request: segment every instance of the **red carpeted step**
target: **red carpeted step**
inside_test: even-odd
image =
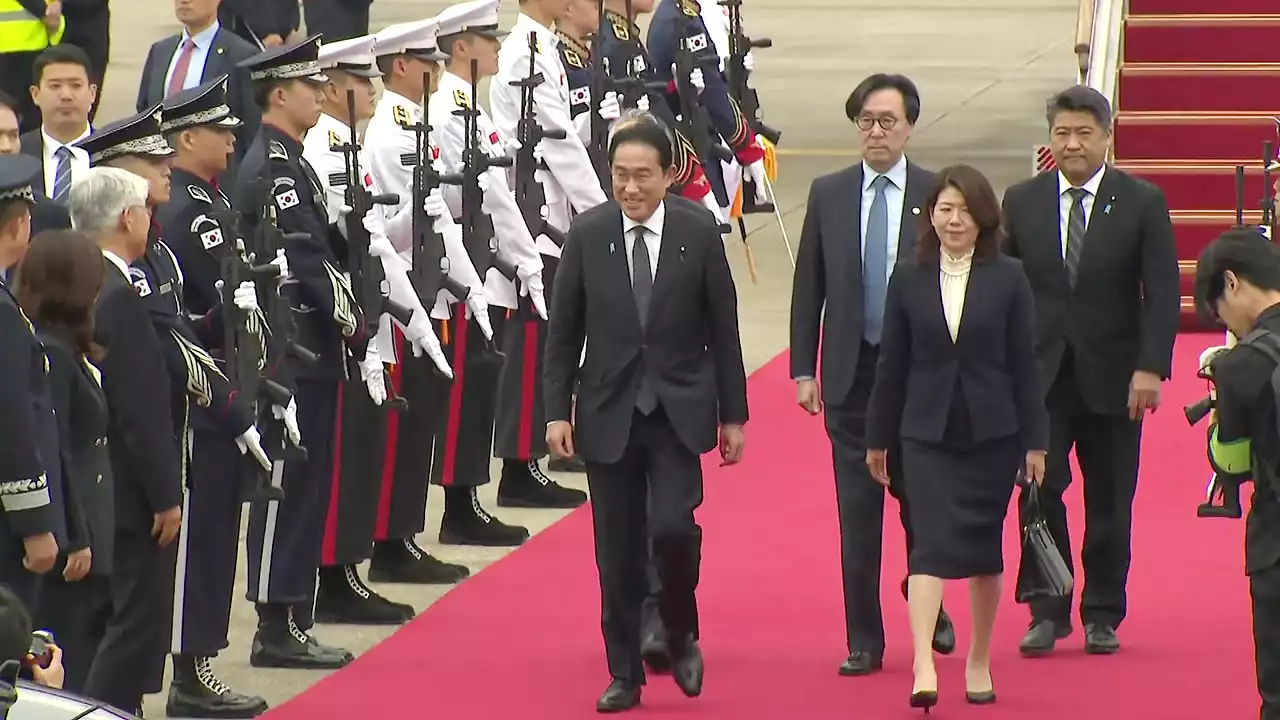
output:
[[[1276,141],[1275,122],[1269,114],[1184,114],[1132,113],[1121,111],[1117,117],[1114,144],[1115,156],[1118,162],[1151,161],[1175,159],[1188,161],[1201,160],[1232,164],[1252,165],[1260,161],[1265,141]]]
[[[1236,224],[1234,211],[1175,211],[1170,212],[1174,228],[1179,259],[1195,260],[1204,247],[1224,232]],[[1244,213],[1244,220],[1247,225],[1257,226],[1261,219],[1261,211],[1251,210]]]
[[[1148,65],[1126,65],[1121,69],[1118,105],[1128,111],[1181,112],[1192,110],[1200,112],[1269,112],[1280,115],[1280,65],[1207,64],[1203,65],[1152,64]]]
[[[1236,203],[1235,166],[1227,164],[1179,163],[1121,163],[1118,168],[1153,183],[1164,191],[1170,210],[1190,211],[1234,210]],[[1243,199],[1243,205],[1247,208],[1260,207],[1266,183],[1259,158],[1253,165],[1247,165]],[[1272,174],[1269,179],[1280,178],[1280,174]]]
[[[1280,15],[1260,16],[1160,16],[1130,17],[1124,24],[1123,59],[1125,63],[1280,63]]]
[[[1211,3],[1207,0],[1129,0],[1129,16],[1150,15],[1260,15],[1276,14],[1278,6],[1276,0],[1215,0]]]

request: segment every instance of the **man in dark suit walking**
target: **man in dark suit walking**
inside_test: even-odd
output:
[[[791,313],[791,373],[797,384],[797,403],[813,416],[823,411],[832,448],[840,531],[846,633],[848,656],[838,671],[845,676],[865,675],[881,670],[885,641],[880,599],[881,554],[885,488],[872,479],[865,463],[866,409],[875,378],[888,282],[898,259],[908,260],[914,251],[921,210],[935,175],[909,161],[903,153],[920,112],[920,98],[914,82],[901,75],[875,74],[861,81],[846,102],[846,114],[857,128],[862,147],[862,163],[813,181],[796,260]],[[898,500],[908,555],[914,545],[901,468],[895,461],[888,490]],[[936,651],[949,655],[955,648],[954,628],[945,612],[940,612],[933,644]],[[822,362],[820,387],[818,377],[820,336]],[[890,459],[902,454],[890,451]]]
[[[1129,566],[1132,505],[1137,482],[1141,420],[1159,405],[1161,382],[1169,377],[1180,311],[1179,273],[1173,230],[1164,195],[1157,187],[1105,164],[1111,138],[1111,109],[1107,99],[1091,88],[1076,85],[1051,98],[1047,111],[1052,153],[1058,168],[1008,188],[1003,201],[1008,253],[1021,259],[1035,295],[1038,358],[1050,417],[1050,442],[1041,505],[1057,545],[1069,567],[1073,567],[1063,495],[1071,481],[1069,454],[1074,447],[1085,485],[1085,530],[1081,561],[1085,578],[1080,613],[1085,630],[1085,650],[1093,654],[1112,654],[1120,648],[1116,630],[1126,615],[1126,583]],[[1033,620],[1019,648],[1024,656],[1043,656],[1071,632],[1071,598],[1037,596],[1040,579],[1035,561],[1024,553],[1018,577],[1018,600],[1030,602]]]
[[[30,94],[41,111],[39,126],[21,135],[21,152],[36,158],[42,163],[42,172],[35,186],[35,192],[62,203],[72,183],[89,166],[89,156],[76,145],[93,131],[88,116],[97,97],[97,88],[92,81],[95,72],[87,55],[82,49],[72,45],[57,45],[44,50],[35,60]]]
[[[696,641],[698,629],[695,593],[701,559],[701,531],[693,516],[703,497],[700,455],[717,447],[725,464],[739,462],[744,446],[743,426],[748,418],[745,375],[738,327],[736,292],[715,218],[701,206],[665,195],[673,179],[674,144],[670,130],[654,117],[642,115],[616,130],[609,147],[614,199],[581,214],[572,225],[559,266],[548,331],[544,374],[548,447],[562,458],[578,453],[586,464],[595,530],[595,548],[603,599],[602,624],[612,682],[596,703],[600,712],[618,712],[637,706],[644,677],[640,646],[641,608],[648,590],[646,575],[650,537],[661,590],[657,604],[668,633],[675,682],[689,698],[701,694],[704,663]],[[575,381],[579,382],[575,425],[570,425]],[[587,354],[578,368],[584,341]]]
[[[137,111],[142,112],[154,107],[165,99],[180,92],[194,88],[225,74],[230,76],[227,95],[231,114],[241,119],[242,125],[236,132],[236,157],[242,157],[255,138],[260,120],[260,113],[252,95],[253,89],[246,72],[236,64],[257,54],[259,48],[220,25],[218,13],[220,0],[175,0],[175,15],[184,27],[182,32],[156,41],[151,47],[143,67],[137,98]]]

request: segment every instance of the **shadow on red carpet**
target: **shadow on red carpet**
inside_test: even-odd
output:
[[[708,457],[706,502],[698,517],[706,531],[703,574],[699,595],[707,670],[704,696],[694,701],[682,697],[668,677],[650,677],[639,716],[766,720],[918,717],[907,706],[911,663],[905,605],[896,590],[904,565],[900,528],[887,522],[883,599],[888,647],[883,674],[867,678],[841,678],[835,673],[844,650],[836,516],[829,450],[820,419],[804,416],[795,406],[784,356],[751,377],[747,458],[741,466],[721,469]],[[1113,657],[1085,657],[1079,630],[1051,658],[1024,661],[1015,652],[1027,620],[1007,586],[996,632],[993,672],[999,703],[990,707],[968,707],[963,700],[963,654],[968,638],[967,595],[960,583],[948,587],[947,606],[959,624],[961,650],[939,662],[941,700],[933,717],[958,718],[1235,719],[1257,716],[1246,580],[1242,573],[1242,523],[1194,517],[1207,478],[1201,429],[1188,429],[1179,408],[1202,395],[1204,383],[1192,379],[1199,351],[1218,336],[1180,337],[1175,360],[1176,381],[1166,385],[1165,404],[1146,427],[1135,521],[1129,619],[1121,629],[1124,651]],[[309,720],[332,717],[570,720],[595,717],[594,700],[607,683],[598,621],[599,599],[592,550],[589,510],[583,508],[535,537],[527,545],[458,587],[393,636],[354,662],[270,713],[270,720]],[[1011,517],[1006,539],[1006,562],[1016,566],[1017,534]],[[1071,493],[1074,527],[1080,528],[1079,491]]]

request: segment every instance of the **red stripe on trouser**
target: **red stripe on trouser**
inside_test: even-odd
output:
[[[386,417],[385,450],[375,526],[374,538],[378,541],[387,540],[386,534],[388,530],[391,504],[393,496],[397,453],[399,413],[389,412]],[[392,325],[393,339],[397,361],[390,369],[390,383],[396,396],[401,396],[403,364],[413,354],[405,352],[405,340],[401,329]]]
[[[456,349],[453,355],[453,368],[455,376],[450,390],[441,481],[442,486],[451,486],[456,482],[454,477],[457,458],[457,445],[460,429],[461,413],[465,384],[468,325],[465,308],[461,304],[453,306],[454,317],[450,335]]]
[[[339,382],[337,396],[333,445],[333,453],[330,496],[326,513],[324,536],[323,535],[321,565],[331,565],[336,562],[336,551],[340,492],[343,410],[345,386]]]
[[[537,369],[539,348],[539,333],[538,320],[525,321],[521,385],[521,400],[517,444],[518,459],[525,460],[531,459],[532,446],[533,417],[538,377]]]

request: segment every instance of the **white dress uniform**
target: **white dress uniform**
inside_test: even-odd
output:
[[[699,13],[707,31],[707,35],[717,53],[721,72],[725,72],[731,48],[730,38],[729,9],[714,2],[700,2]],[[727,195],[731,203],[741,185],[743,176],[743,167],[735,159],[721,162],[724,183]]]
[[[548,171],[539,171],[547,202],[549,223],[566,232],[573,214],[584,212],[608,199],[599,183],[592,161],[572,119],[570,95],[566,70],[561,61],[558,46],[560,41],[555,32],[522,13],[518,17],[510,35],[505,38],[500,49],[498,74],[490,81],[490,107],[495,125],[503,138],[515,139],[521,115],[521,87],[510,83],[529,77],[530,34],[536,38],[534,68],[545,79],[534,90],[535,118],[544,129],[564,131],[565,139],[543,138],[539,148]],[[561,250],[544,237],[538,237],[539,249],[545,254],[558,258]]]

